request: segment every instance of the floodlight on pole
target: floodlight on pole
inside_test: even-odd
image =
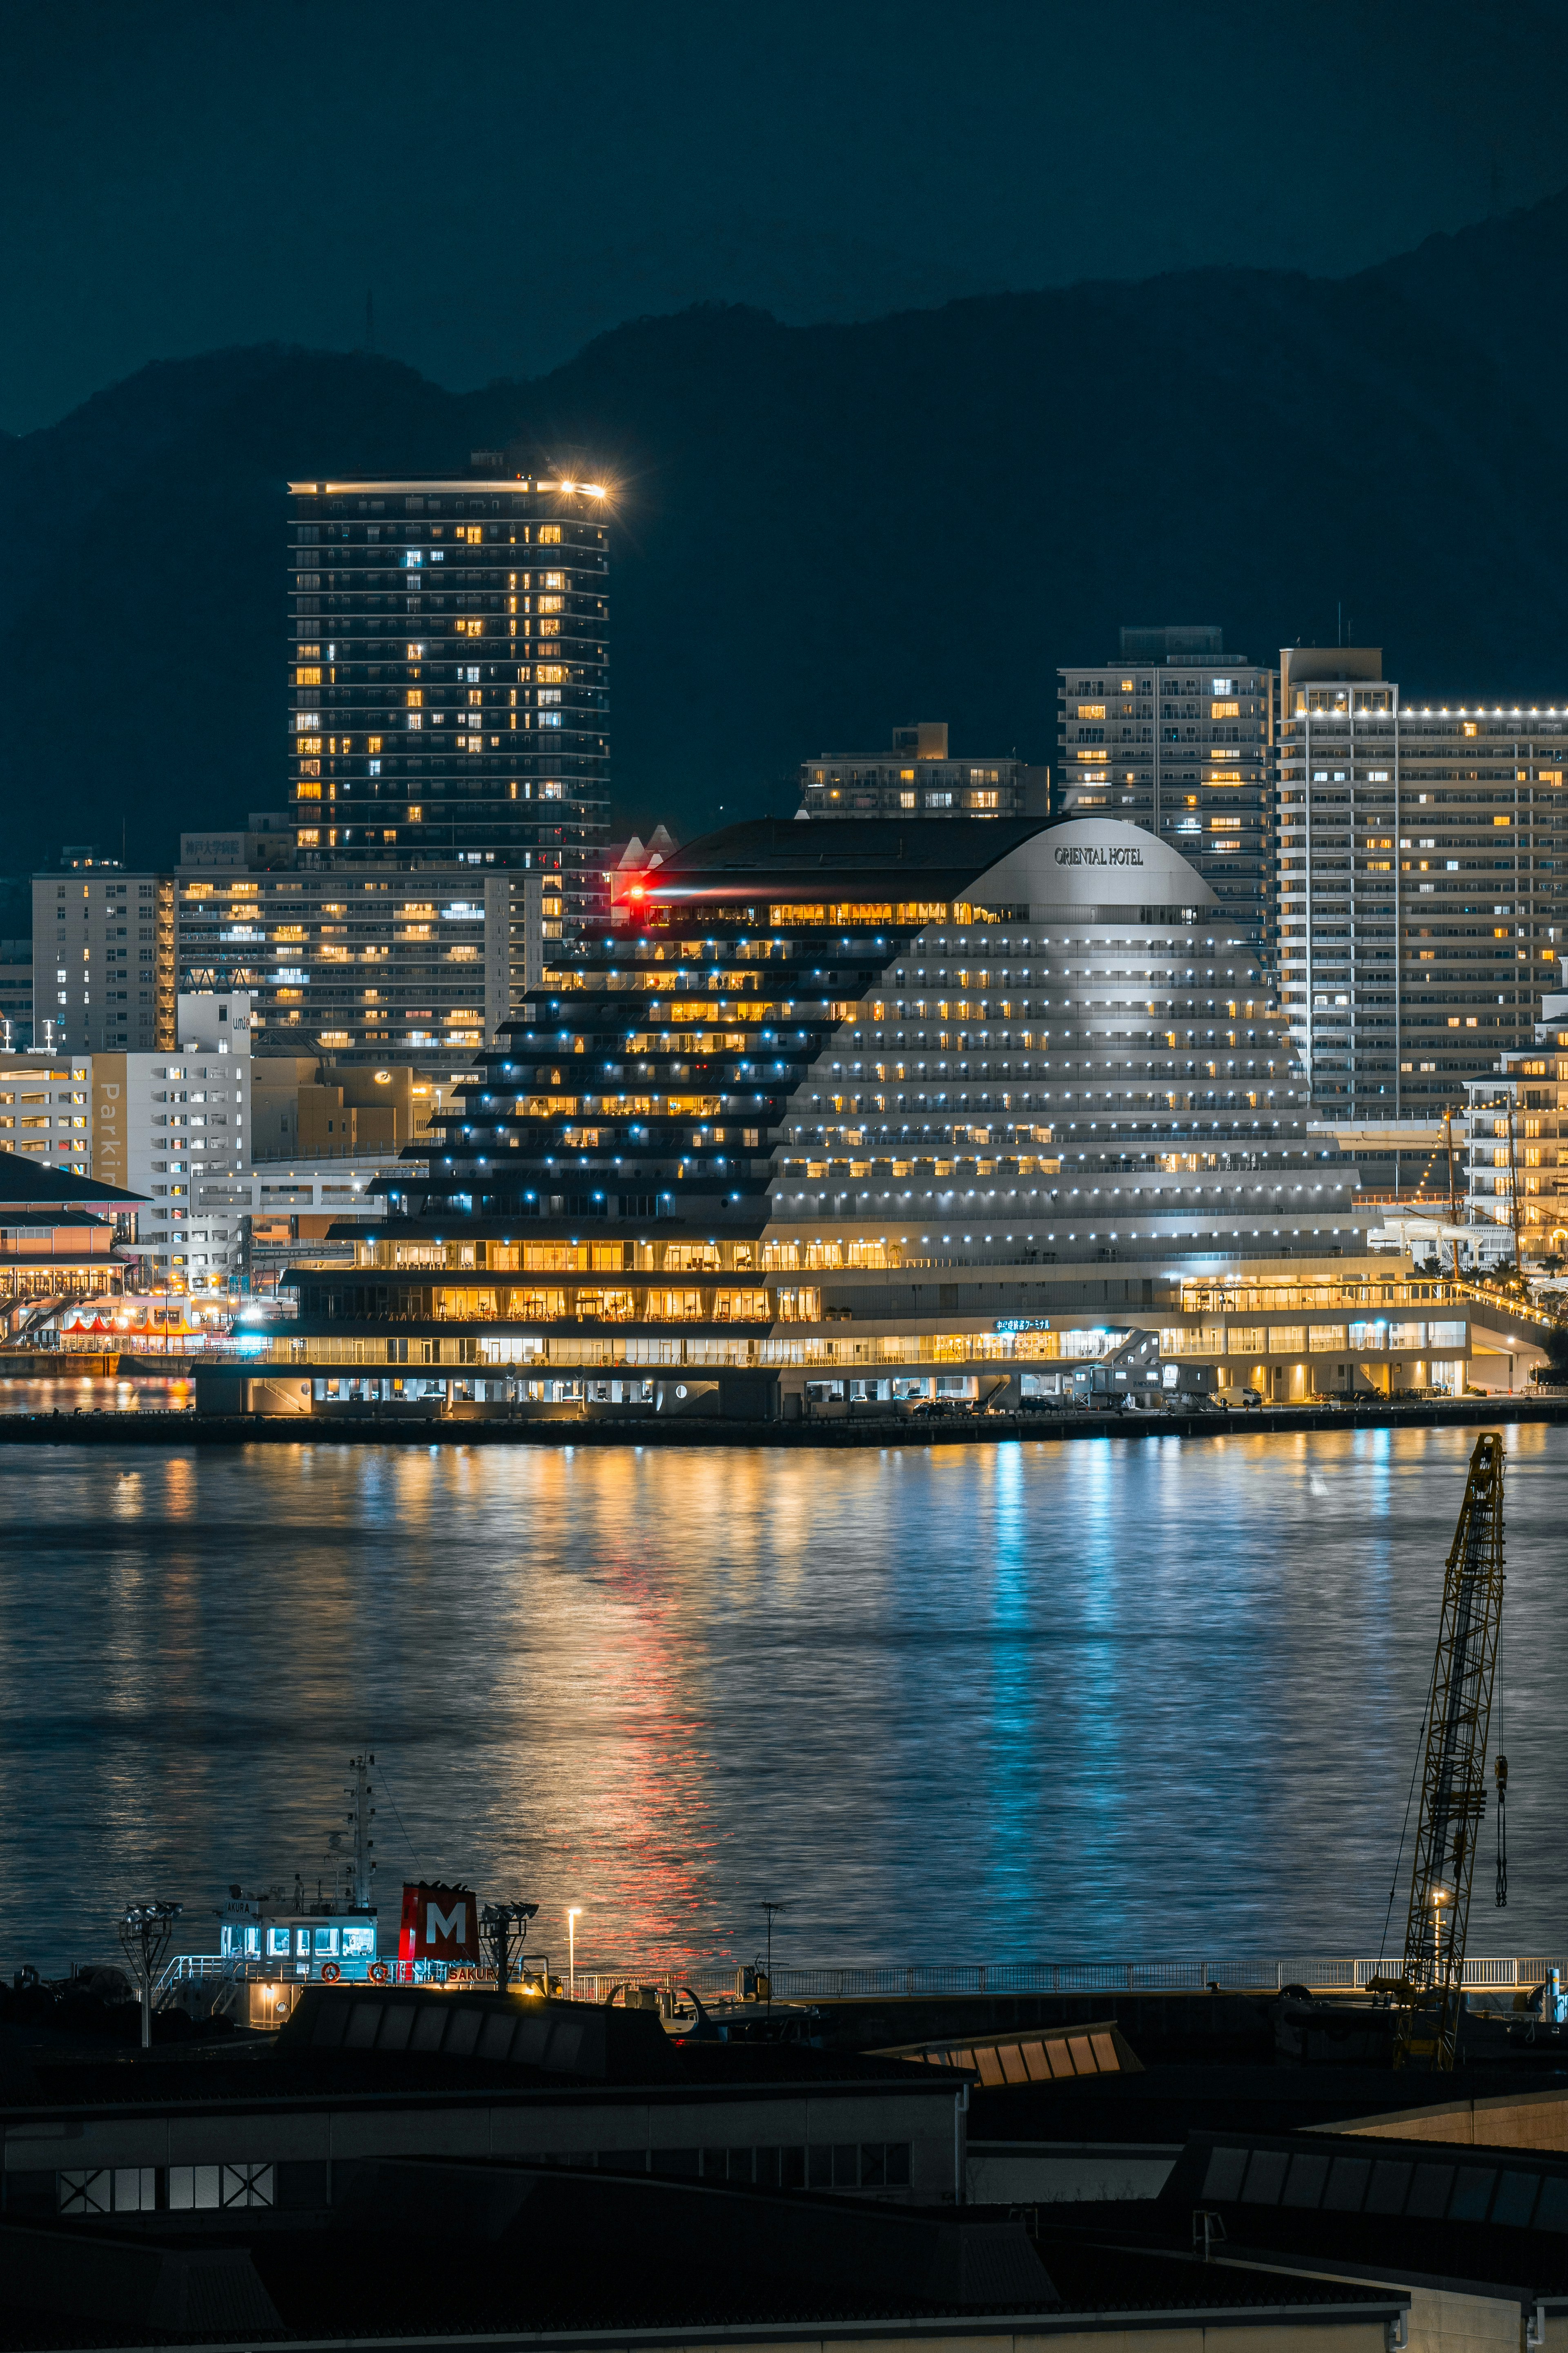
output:
[[[142,2048],[151,2048],[152,2000],[153,1985],[173,1939],[174,1923],[183,1914],[183,1904],[153,1901],[127,1905],[117,1925],[119,1937],[132,1976],[140,1989],[142,2014]]]
[[[499,1905],[486,1905],[480,1915],[480,1928],[486,1943],[489,1946],[496,1972],[497,1991],[505,1992],[509,1984],[512,1931],[517,1930],[516,1951],[520,1965],[529,1921],[537,1915],[539,1905],[515,1900]]]

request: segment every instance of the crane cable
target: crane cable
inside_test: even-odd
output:
[[[1386,1957],[1388,1934],[1399,1877],[1415,1780],[1425,1751],[1427,1728],[1427,1715],[1424,1707],[1420,1734],[1413,1764],[1399,1844],[1396,1856],[1379,1953],[1380,1961]]]
[[[1508,1901],[1508,1869],[1506,1827],[1506,1809],[1508,1762],[1500,1743],[1505,1736],[1503,1662],[1500,1625],[1497,1659],[1498,1702],[1500,1746],[1494,1761],[1497,1799],[1497,1846],[1495,1903],[1498,1908],[1505,1907]]]

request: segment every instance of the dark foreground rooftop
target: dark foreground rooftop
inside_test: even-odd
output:
[[[220,2234],[162,2215],[143,2232],[87,2224],[0,2230],[0,2348],[56,2348],[211,2341],[452,2342],[478,2337],[543,2345],[700,2332],[745,2338],[921,2337],[932,2343],[980,2334],[1067,2334],[1123,2316],[1153,2328],[1215,2322],[1393,2322],[1405,2300],[1311,2278],[1283,2279],[1083,2240],[1058,2244],[1044,2262],[1019,2218],[1000,2210],[900,2211],[826,2199],[439,2159],[366,2162],[329,2224],[308,2230],[266,2217],[226,2216]]]

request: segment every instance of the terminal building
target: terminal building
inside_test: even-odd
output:
[[[624,913],[545,976],[443,1118],[428,1153],[383,1179],[384,1220],[356,1237],[355,1267],[298,1268],[299,1323],[267,1346],[242,1386],[255,1409],[776,1413],[958,1399],[1022,1403],[1153,1329],[1163,1360],[1188,1358],[1271,1398],[1522,1379],[1530,1335],[1494,1336],[1462,1287],[1371,1250],[1352,1165],[1309,1128],[1307,1097],[1263,968],[1258,933],[1230,922],[1207,882],[1167,844],[1133,825],[1100,818],[835,829],[768,820],[732,828],[680,849],[626,892]]]

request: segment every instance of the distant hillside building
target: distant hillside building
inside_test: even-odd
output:
[[[602,483],[503,473],[499,456],[478,452],[470,477],[299,481],[289,484],[288,771],[300,865],[323,870],[441,865],[542,871],[559,886],[569,936],[586,916],[595,851],[606,836],[608,810],[608,531]]]
[[[1196,868],[1226,913],[1269,939],[1274,857],[1273,766],[1277,688],[1274,670],[1224,653],[1222,629],[1213,624],[1122,628],[1116,659],[1068,665],[1058,670],[1059,814],[1110,816],[1157,835]]]
[[[1048,815],[1049,769],[1033,767],[1016,756],[950,757],[947,723],[921,723],[894,729],[890,752],[857,754],[824,754],[801,765],[801,814],[812,818],[1011,818]]]

